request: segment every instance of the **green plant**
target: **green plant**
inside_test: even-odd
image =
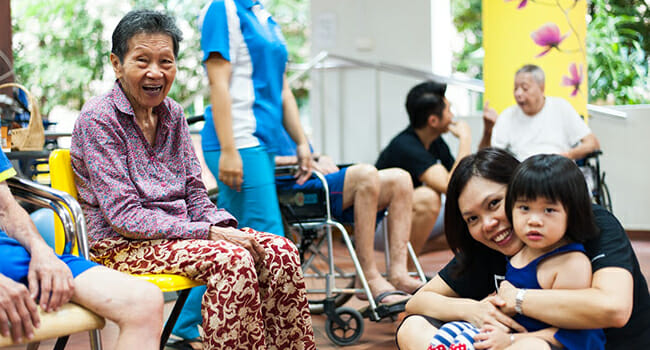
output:
[[[101,1],[91,2],[72,0],[31,0],[29,1],[12,1],[12,21],[14,61],[17,81],[29,87],[35,95],[40,97],[43,114],[47,115],[53,106],[62,105],[79,110],[88,98],[105,92],[113,76],[108,58],[111,46],[110,34],[120,17],[131,8],[147,8],[166,11],[174,15],[184,35],[180,48],[176,80],[169,95],[180,103],[189,100],[206,87],[197,21],[200,8],[206,4],[206,0],[130,0],[126,2]],[[292,62],[305,62],[308,57],[308,2],[297,0],[269,0],[265,3],[283,29]],[[295,91],[299,101],[305,101],[308,91],[304,84]],[[202,113],[202,111],[193,111],[190,106],[187,114]]]
[[[23,2],[13,2],[14,61],[17,81],[29,87],[35,95],[40,97],[44,113],[48,112],[53,105],[60,104],[79,109],[90,96],[88,86],[91,81],[101,79],[106,65],[106,49],[102,39],[104,25],[100,18],[86,15],[85,3],[73,0],[57,0],[55,1]]]
[[[455,70],[459,72],[463,72],[474,78],[482,79],[483,54],[482,43],[482,20],[481,16],[482,4],[482,0],[470,0],[466,1],[452,1],[451,6],[453,22],[459,34],[463,39],[464,45],[460,51],[454,53]]]
[[[590,7],[590,15],[591,19],[588,25],[588,32],[587,49],[589,56],[589,95],[591,101],[600,103],[629,104],[646,103],[650,102],[650,95],[647,91],[650,86],[650,80],[648,74],[648,42],[650,38],[650,26],[643,19],[641,12],[634,13],[634,8],[640,6],[627,6],[616,5],[622,1],[594,0]],[[648,16],[647,6],[644,12]]]

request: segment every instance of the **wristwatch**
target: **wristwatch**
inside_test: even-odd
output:
[[[519,314],[523,314],[522,306],[524,297],[527,291],[527,289],[521,288],[520,290],[519,288],[515,298],[515,311]]]

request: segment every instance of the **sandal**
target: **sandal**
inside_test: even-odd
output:
[[[380,318],[383,318],[387,316],[392,316],[400,313],[405,311],[405,307],[406,303],[410,300],[410,294],[398,290],[394,290],[381,293],[374,298],[375,303],[377,307],[375,310]],[[399,300],[394,302],[388,303],[382,303],[383,299],[392,295],[397,295],[408,296],[407,298]],[[369,305],[358,310],[362,315],[364,317],[372,319],[372,315],[370,306]]]

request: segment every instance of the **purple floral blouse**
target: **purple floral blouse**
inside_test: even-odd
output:
[[[116,82],[113,89],[103,96],[94,98],[85,104],[75,125],[72,135],[71,156],[79,198],[86,220],[91,244],[103,238],[121,236],[131,239],[175,239],[184,238],[207,239],[210,225],[237,227],[237,221],[225,210],[217,208],[209,199],[201,177],[201,168],[190,138],[189,130],[181,106],[169,97],[162,104],[154,108],[159,117],[154,146],[149,144],[136,122],[134,112],[120,85]]]

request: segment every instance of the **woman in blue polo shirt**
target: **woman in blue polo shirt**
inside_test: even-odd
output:
[[[225,209],[238,219],[240,227],[247,227],[280,235],[284,233],[275,187],[274,168],[274,156],[277,151],[279,130],[284,127],[297,145],[296,150],[300,164],[299,183],[303,183],[311,173],[311,152],[300,122],[296,101],[286,81],[285,76],[288,54],[280,28],[258,1],[250,0],[213,0],[203,8],[199,17],[203,58],[210,85],[210,104],[205,111],[205,123],[202,133],[202,149],[207,166],[217,179],[219,189],[218,206]],[[188,340],[199,336],[196,326],[201,323],[200,308],[201,289],[196,288],[191,293],[188,301],[173,333],[186,340],[172,346],[189,349]]]

